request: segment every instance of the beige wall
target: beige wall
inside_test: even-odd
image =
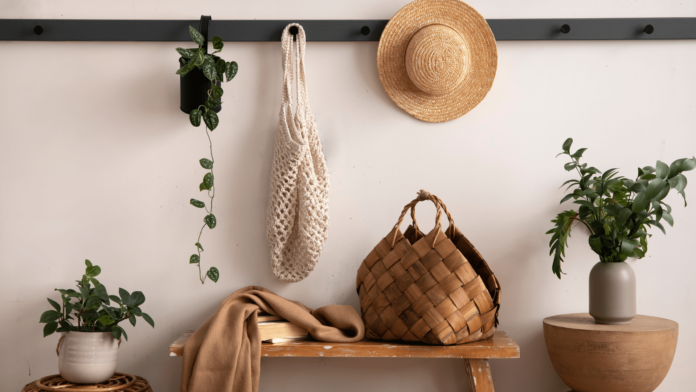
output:
[[[200,286],[194,267],[188,265],[202,214],[189,204],[203,173],[196,160],[206,155],[207,143],[202,129],[191,127],[179,108],[176,43],[70,43],[0,42],[0,130],[0,353],[0,391],[16,391],[33,379],[57,372],[56,336],[44,339],[38,319],[55,287],[67,287],[81,275],[85,257],[104,268],[102,281],[110,289],[142,290],[148,299],[144,307],[158,326],[125,326],[132,340],[121,346],[119,370],[146,376],[158,392],[178,389],[181,359],[167,357],[167,346],[184,331],[199,326],[225,296],[244,285],[261,285],[313,307],[331,303],[359,304],[354,289],[355,274],[361,260],[394,223],[401,209],[422,187],[438,195],[448,204],[459,226],[489,260],[504,289],[500,327],[521,344],[522,359],[491,361],[497,391],[567,391],[548,361],[540,320],[554,314],[587,311],[587,276],[595,260],[580,229],[573,235],[562,282],[552,275],[546,232],[563,193],[557,187],[569,177],[556,155],[565,137],[574,136],[577,147],[589,147],[586,157],[597,168],[622,167],[622,173],[633,177],[636,167],[696,154],[695,41],[624,42],[500,42],[498,76],[486,100],[463,118],[443,124],[423,124],[399,110],[382,90],[375,67],[376,43],[309,43],[307,56],[310,96],[331,174],[331,230],[321,262],[308,279],[296,284],[283,284],[272,276],[265,240],[265,209],[281,85],[279,43],[229,43],[222,54],[239,63],[239,75],[227,86],[220,127],[213,134],[216,157],[218,229],[204,233],[205,264],[219,267],[221,281]],[[152,1],[4,1],[0,5],[0,18],[120,18],[195,19],[205,12],[215,19],[388,18],[408,1]],[[693,284],[696,207],[684,208],[678,197],[671,195],[676,227],[651,238],[649,258],[632,263],[638,277],[639,313],[678,320],[682,333],[672,369],[659,391],[687,390],[696,384],[695,364],[696,292]],[[263,359],[261,391],[356,391],[460,391],[465,389],[461,360]],[[487,18],[694,16],[695,1],[471,1]],[[423,228],[433,219],[431,206],[417,210]],[[696,204],[693,184],[688,197]]]

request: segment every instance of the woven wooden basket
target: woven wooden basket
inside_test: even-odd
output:
[[[492,336],[498,323],[501,290],[499,282],[482,256],[463,234],[456,228],[454,221],[443,202],[435,196],[421,190],[417,198],[405,206],[393,230],[371,251],[358,270],[357,286],[367,338],[387,340],[398,340],[443,345],[459,344],[481,340]],[[435,228],[426,236],[419,230],[415,217],[415,204],[428,199],[435,204],[437,212]],[[414,223],[402,234],[399,228],[409,209]],[[448,219],[450,227],[443,233],[440,220],[443,209]]]

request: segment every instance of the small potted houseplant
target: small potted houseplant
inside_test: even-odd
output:
[[[86,270],[81,280],[77,280],[76,289],[54,289],[61,294],[60,303],[49,298],[47,300],[54,309],[46,311],[41,315],[40,322],[44,324],[44,338],[58,331],[63,334],[58,343],[59,363],[59,371],[62,377],[68,381],[75,383],[88,384],[107,381],[116,371],[118,349],[122,337],[128,339],[127,333],[119,323],[128,320],[134,327],[139,316],[154,328],[154,320],[139,308],[145,301],[145,297],[141,291],[130,293],[122,288],[119,289],[119,295],[109,295],[105,287],[96,278],[101,272],[100,267],[92,264],[89,260],[85,260]]]
[[[682,195],[686,206],[685,190],[688,181],[683,173],[696,168],[696,158],[677,159],[670,166],[658,160],[655,167],[647,166],[639,169],[635,180],[618,176],[618,169],[610,169],[604,172],[579,161],[587,148],[581,148],[571,154],[570,150],[573,140],[569,138],[563,143],[561,155],[566,155],[571,159],[565,166],[566,171],[575,171],[579,178],[566,181],[563,185],[568,185],[567,190],[574,189],[562,199],[561,204],[572,199],[579,209],[561,212],[552,222],[556,226],[546,233],[551,234],[550,251],[553,256],[552,272],[560,279],[562,272],[561,267],[571,230],[576,225],[583,225],[589,232],[589,246],[599,257],[599,261],[591,270],[589,282],[589,312],[599,324],[627,324],[636,316],[636,298],[635,275],[631,267],[625,261],[630,257],[639,259],[644,257],[648,249],[649,230],[655,227],[665,233],[663,222],[674,225],[671,207],[663,201],[672,189]]]

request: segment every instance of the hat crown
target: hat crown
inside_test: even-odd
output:
[[[405,66],[409,78],[418,89],[426,93],[436,95],[442,95],[456,89],[462,82],[468,72],[469,58],[469,51],[466,42],[455,29],[439,24],[434,24],[422,28],[410,39],[405,56]]]

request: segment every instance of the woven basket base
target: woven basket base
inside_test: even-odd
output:
[[[116,372],[110,379],[105,382],[96,384],[77,384],[69,382],[64,379],[59,375],[53,375],[42,378],[34,382],[27,384],[22,390],[22,392],[42,392],[46,391],[50,392],[54,391],[69,392],[104,392],[111,391],[134,392],[153,392],[147,380],[140,377]]]

